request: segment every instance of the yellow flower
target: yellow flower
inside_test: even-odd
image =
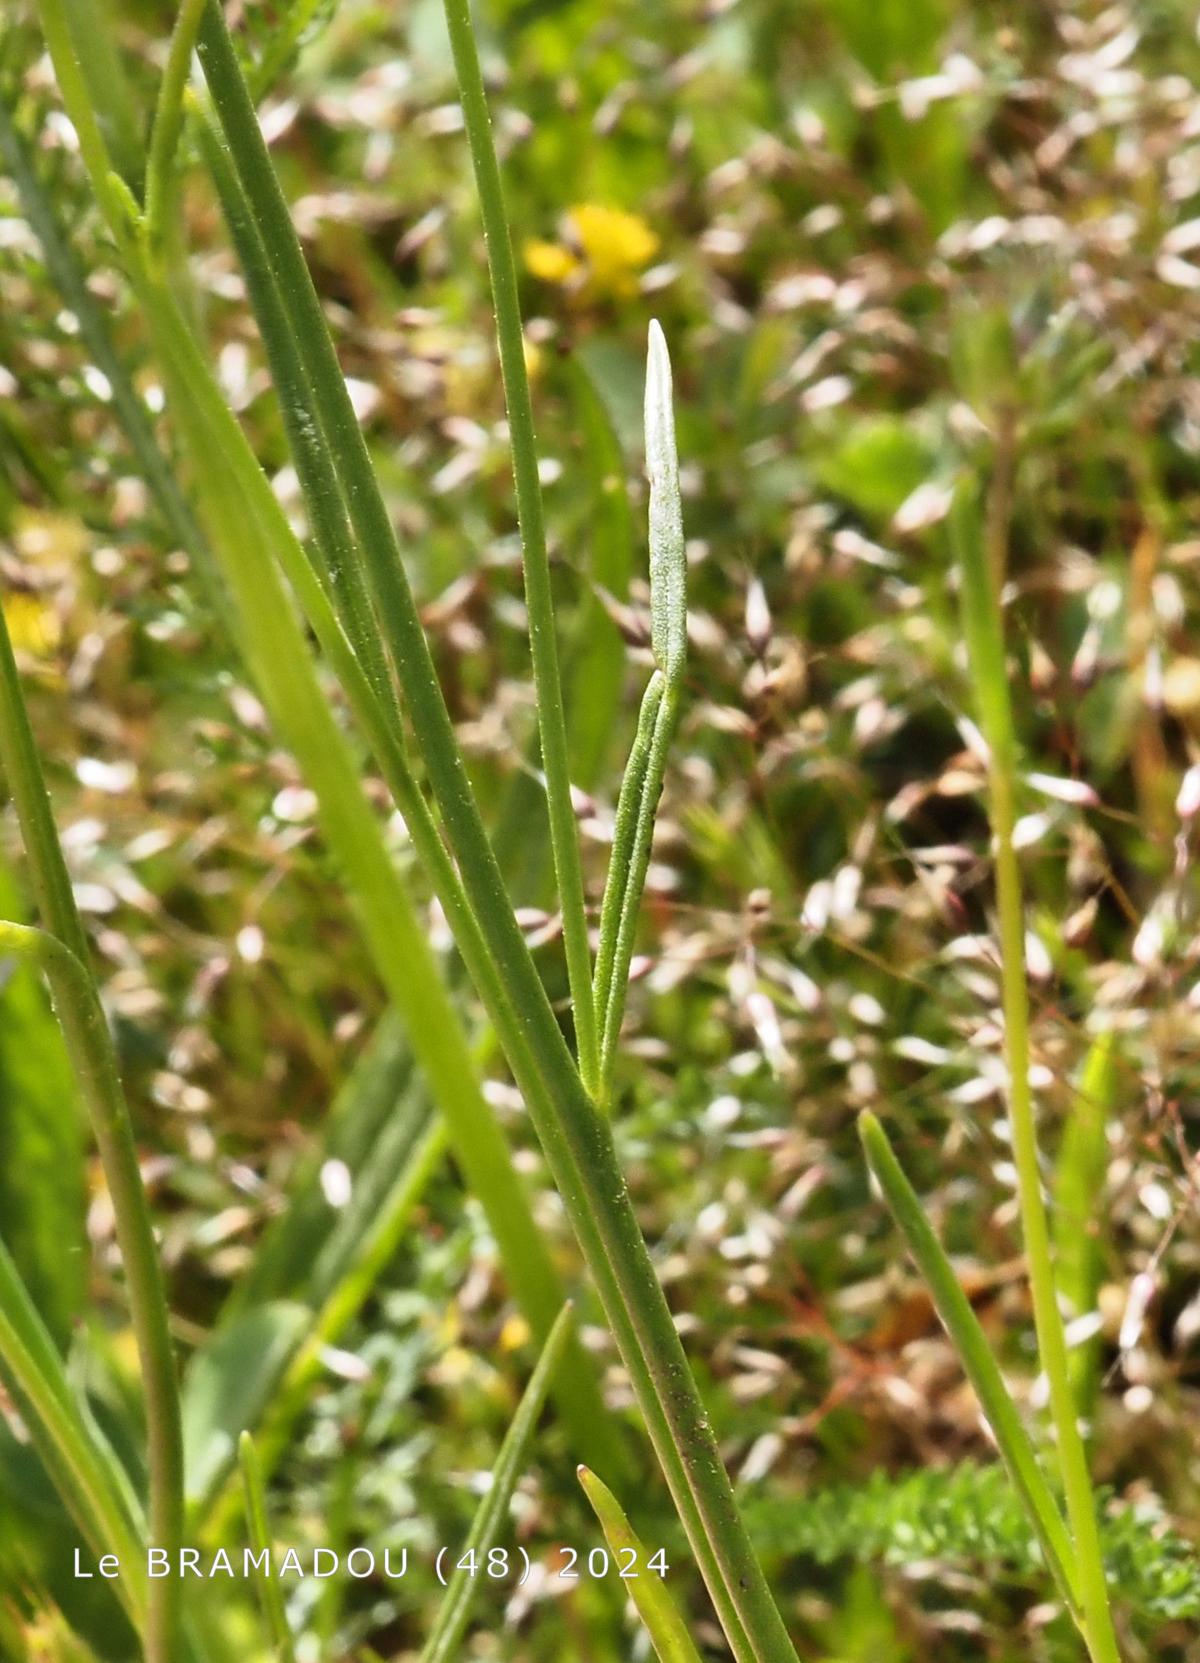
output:
[[[531,1328],[523,1316],[514,1314],[507,1318],[502,1327],[499,1337],[499,1348],[506,1352],[518,1350],[528,1343],[531,1337]]]
[[[543,281],[562,284],[570,280],[579,268],[579,261],[569,250],[558,244],[542,240],[530,240],[525,243],[523,252],[526,266],[532,275]]]
[[[590,203],[573,205],[565,215],[567,237],[563,242],[528,241],[523,250],[526,267],[538,279],[582,291],[593,297],[624,297],[636,292],[638,275],[659,250],[659,238],[641,217],[623,210]]]
[[[58,613],[43,597],[35,593],[13,590],[5,595],[3,601],[4,616],[14,648],[33,657],[48,657],[53,655],[61,644],[62,628]]]
[[[660,240],[640,216],[595,204],[579,204],[568,210],[568,218],[589,265],[591,281],[598,290],[614,294],[632,293],[636,287],[636,274],[646,266],[658,251]]]

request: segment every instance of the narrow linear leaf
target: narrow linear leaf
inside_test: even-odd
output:
[[[459,1564],[483,1561],[500,1536],[515,1486],[521,1474],[546,1393],[573,1325],[572,1308],[567,1304],[556,1320],[500,1449],[488,1489],[477,1510]],[[421,1663],[456,1663],[481,1579],[464,1568],[455,1568],[421,1657]]]
[[[1119,1663],[1119,1652],[1101,1555],[1096,1504],[1075,1401],[1042,1186],[1035,1106],[1030,1081],[1030,1014],[1025,955],[1024,899],[1016,849],[1017,747],[1005,653],[999,576],[1005,565],[1008,526],[993,517],[985,536],[975,483],[965,479],[956,490],[948,525],[960,572],[963,622],[976,707],[990,754],[988,769],[989,813],[993,835],[1009,1121],[1023,1239],[1026,1252],[1039,1359],[1046,1378],[1056,1437],[1055,1449],[1076,1556],[1082,1632],[1094,1663]]]
[[[884,1129],[874,1116],[864,1110],[858,1123],[866,1158],[888,1206],[931,1293],[939,1315],[955,1347],[1044,1552],[1048,1565],[1069,1608],[1078,1616],[1077,1574],[1072,1546],[1060,1512],[979,1322],[959,1281],[893,1151]]]
[[[1095,1311],[1103,1270],[1103,1194],[1108,1168],[1107,1126],[1115,1108],[1117,1087],[1115,1043],[1111,1032],[1099,1036],[1087,1055],[1061,1143],[1054,1182],[1054,1226],[1056,1267],[1059,1289],[1077,1316],[1088,1316]],[[1099,1335],[1094,1335],[1072,1350],[1068,1358],[1079,1411],[1087,1417],[1093,1413],[1099,1382]]]
[[[629,1594],[645,1625],[660,1663],[701,1663],[700,1656],[662,1578],[655,1572],[646,1572],[647,1555],[615,1497],[597,1476],[583,1465],[577,1470],[580,1482],[597,1517],[618,1569],[623,1565],[631,1566],[632,1573],[621,1585]],[[633,1552],[632,1561],[625,1556]]]
[[[583,456],[591,489],[586,516],[587,572],[592,585],[578,609],[569,671],[570,693],[568,708],[572,776],[586,791],[594,789],[611,754],[626,667],[626,654],[621,634],[598,595],[601,588],[621,603],[627,599],[634,558],[634,528],[626,477],[626,460],[606,408],[582,356],[577,355],[567,364],[574,415],[583,441]]]
[[[658,667],[644,694],[638,725],[619,796],[613,846],[601,912],[599,945],[593,991],[600,1037],[600,1102],[608,1102],[654,828],[670,747],[677,724],[687,646],[686,558],[672,400],[671,368],[665,339],[658,323],[652,320],[649,331],[644,407],[646,464],[650,482],[649,555],[653,651]]]
[[[88,1261],[85,1220],[87,1198],[83,1122],[77,1093],[60,1032],[43,989],[32,970],[13,959],[0,960],[0,1210],[8,1248],[50,1332],[63,1353],[84,1301]],[[10,873],[0,866],[0,915],[16,916],[20,903]]]
[[[253,1439],[248,1431],[243,1431],[239,1440],[238,1449],[247,1527],[251,1545],[256,1557],[256,1585],[265,1623],[273,1643],[278,1663],[294,1663],[295,1652],[278,1581],[271,1569],[271,1537],[268,1522],[263,1478]],[[260,1569],[258,1565],[266,1554],[266,1569]]]
[[[664,334],[656,319],[649,326],[645,403],[646,466],[650,485],[649,526],[652,644],[655,658],[670,683],[677,681],[683,670],[687,646],[686,603],[686,557],[672,395],[672,372]]]
[[[141,1561],[140,1526],[127,1512],[122,1486],[109,1466],[109,1455],[92,1439],[74,1402],[60,1358],[27,1293],[6,1248],[0,1242],[0,1375],[18,1408],[35,1449],[84,1538],[94,1553],[115,1552],[130,1574],[119,1579],[117,1591],[135,1625],[140,1628],[145,1618],[145,1584],[137,1570]]]

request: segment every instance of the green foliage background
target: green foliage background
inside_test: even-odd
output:
[[[1200,742],[1195,351],[1200,46],[1185,8],[674,0],[660,5],[489,4],[479,20],[517,243],[557,243],[576,265],[566,285],[525,274],[524,302],[564,640],[586,871],[598,903],[619,770],[645,678],[647,621],[639,408],[646,323],[657,315],[672,345],[692,563],[692,649],[684,718],[660,818],[616,1115],[624,1164],[713,1414],[805,1655],[842,1659],[1076,1656],[990,1470],[971,1400],[866,1182],[853,1127],[861,1106],[887,1117],[1015,1384],[1029,1394],[1032,1351],[1000,1097],[987,837],[943,513],[962,466],[991,480],[993,514],[1009,528],[1010,646],[1030,786],[1024,807],[1039,1096],[1053,1154],[1093,1035],[1118,1036],[1106,1188],[1097,1200],[1103,1381],[1091,1445],[1121,1542],[1134,1506],[1177,1529],[1157,1557],[1139,1534],[1119,1589],[1130,1657],[1196,1659],[1198,1305],[1194,816],[1176,805]],[[58,816],[107,987],[186,1351],[208,1334],[286,1191],[307,1171],[314,1236],[341,1175],[325,1170],[330,1108],[384,1012],[313,825],[313,803],[227,647],[195,573],[156,513],[11,184],[0,187],[0,556]],[[555,994],[565,994],[535,753],[511,488],[478,225],[439,3],[318,7],[299,55],[282,52],[279,8],[249,5],[242,39],[261,68],[265,123],[365,421],[514,897]],[[409,1545],[423,1569],[397,1587],[306,1583],[290,1603],[315,1657],[415,1656],[435,1602],[429,1550],[461,1540],[529,1363],[482,1216],[445,1165],[359,1316],[295,1401],[271,1500],[281,1541]],[[0,995],[1,1226],[99,1423],[132,1466],[136,1396],[103,1194],[86,1177],[72,1093],[42,993],[22,973]],[[0,1644],[13,1658],[74,1656],[47,1609],[67,1610],[102,1655],[125,1656],[118,1622],[56,1576],[62,1528],[10,1436],[0,1532]],[[189,300],[232,400],[289,508],[299,509],[280,423],[211,194],[186,151]],[[137,316],[104,254],[33,30],[17,6],[4,21],[4,87],[141,389],[156,391]],[[483,1609],[470,1656],[624,1658],[633,1642],[616,1590],[591,1584]],[[596,1540],[562,1433],[548,1420],[513,1520],[534,1558]],[[540,1194],[538,1216],[569,1275],[573,1250],[512,1087],[489,1054],[491,1089]],[[168,10],[114,3],[112,31],[146,112]],[[569,217],[579,203],[637,214],[659,247],[622,271],[620,224],[589,254]],[[677,1594],[719,1656],[658,1492],[624,1496],[643,1542],[672,1544]],[[304,1300],[308,1246],[294,1242],[261,1285],[274,1301]],[[4,913],[21,912],[19,851],[7,826]],[[590,1330],[619,1413],[628,1394],[599,1327]],[[331,1152],[352,1168],[371,1109]],[[250,1612],[225,1615],[231,1646],[252,1646]],[[1128,1320],[1136,1276],[1152,1278],[1144,1320]]]

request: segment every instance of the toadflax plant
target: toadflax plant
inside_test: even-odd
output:
[[[118,409],[149,483],[211,590],[214,611],[317,799],[323,834],[439,1120],[422,1129],[419,1103],[392,1152],[381,1225],[329,1244],[337,1271],[313,1277],[317,1335],[330,1344],[448,1145],[482,1207],[541,1355],[471,1537],[478,1548],[496,1532],[544,1398],[551,1400],[581,1461],[582,1484],[613,1550],[637,1542],[616,1499],[633,1464],[606,1411],[555,1266],[478,1077],[474,1042],[446,986],[364,790],[358,761],[321,688],[316,655],[338,680],[356,731],[389,789],[527,1108],[627,1372],[649,1437],[735,1663],[795,1663],[796,1654],[755,1555],[620,1169],[608,1117],[631,962],[658,805],[680,711],[687,648],[686,559],[668,346],[657,323],[649,331],[644,410],[653,660],[620,793],[594,963],[569,769],[566,719],[517,282],[502,185],[467,0],[444,3],[486,244],[511,445],[547,817],[562,924],[573,1034],[569,1045],[518,924],[455,734],[391,520],[219,0],[183,0],[169,46],[145,157],[125,109],[115,52],[98,72],[92,0],[36,0],[57,83],[119,265],[137,301],[187,478],[183,498],[50,216],[13,123],[0,118],[0,143],[65,290],[112,369]],[[239,1461],[251,1537],[257,1548],[270,1538],[263,1489],[272,1445],[230,1425],[185,1472],[180,1405],[164,1292],[120,1083],[6,633],[0,632],[0,754],[21,824],[42,930],[3,926],[0,948],[33,956],[48,974],[111,1191],[147,1402],[148,1499],[144,1518],[72,1397],[53,1346],[0,1247],[0,1365],[46,1466],[89,1545],[120,1552],[148,1541],[165,1548],[214,1530]],[[862,1120],[865,1154],[957,1345],[1057,1588],[1096,1663],[1118,1656],[1058,1307],[1029,1088],[1020,888],[1012,840],[1016,762],[998,603],[966,497],[955,510],[968,648],[989,748],[1014,1148],[1040,1355],[1050,1386],[1059,1474],[1047,1476],[967,1301],[877,1120]],[[277,392],[312,536],[298,540],[224,397],[184,304],[174,162],[186,134],[193,136],[220,203]],[[132,1577],[119,1588],[149,1663],[205,1658],[206,1637],[181,1608],[177,1579]],[[294,1305],[257,1362],[251,1419],[312,1363]],[[696,1651],[669,1599],[642,1588],[639,1608],[659,1655],[689,1663]],[[184,1407],[196,1405],[224,1357],[244,1358],[247,1312],[239,1312],[187,1372]],[[469,1618],[470,1587],[453,1584],[425,1655],[452,1657]],[[264,1620],[280,1658],[293,1650],[285,1613],[264,1586]],[[342,1267],[355,1266],[357,1295],[341,1287]]]

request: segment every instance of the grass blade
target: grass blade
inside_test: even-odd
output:
[[[623,1584],[642,1618],[660,1663],[701,1663],[700,1655],[659,1573],[636,1568]],[[588,1468],[579,1466],[578,1476],[618,1566],[646,1567],[648,1556],[613,1494]],[[622,1556],[633,1553],[632,1561]]]
[[[150,141],[144,198],[145,204],[144,233],[152,258],[158,258],[166,236],[170,197],[176,162],[176,155],[183,129],[184,95],[197,32],[206,0],[181,0],[161,81]]]
[[[1012,1145],[1040,1360],[1047,1378],[1067,1509],[1076,1550],[1084,1634],[1095,1663],[1119,1663],[1100,1547],[1096,1508],[1071,1382],[1063,1322],[1057,1299],[1048,1223],[1042,1192],[1035,1114],[1030,1085],[1029,999],[1026,980],[1024,906],[1014,838],[1016,815],[1017,750],[1004,648],[999,580],[989,560],[973,490],[960,486],[950,512],[950,531],[961,574],[963,624],[981,728],[990,751],[988,775],[991,826],[994,839],[1003,1008]],[[993,546],[1004,529],[992,526]]]
[[[1103,1273],[1102,1199],[1108,1167],[1107,1125],[1116,1105],[1117,1073],[1114,1037],[1110,1032],[1098,1037],[1088,1053],[1063,1136],[1055,1176],[1054,1237],[1058,1286],[1076,1316],[1091,1315],[1095,1310]],[[1099,1383],[1100,1336],[1094,1335],[1070,1351],[1069,1362],[1073,1389],[1080,1412],[1089,1419],[1093,1414]]]
[[[490,1485],[476,1512],[467,1540],[422,1653],[420,1663],[454,1663],[462,1655],[461,1645],[481,1579],[464,1568],[463,1560],[484,1561],[498,1540],[517,1481],[521,1475],[547,1391],[572,1328],[572,1311],[568,1304],[560,1314],[545,1345],[505,1437],[491,1475]]]
[[[549,563],[545,535],[535,433],[516,274],[501,179],[468,0],[445,0],[444,8],[481,211],[493,297],[498,348],[510,430],[517,513],[523,552],[523,565],[539,732],[580,1070],[584,1083],[594,1095],[599,1087],[599,1053],[592,998],[592,972],[577,824],[572,803],[568,750]]]
[[[939,1315],[958,1352],[1013,1483],[1021,1497],[1057,1585],[1072,1613],[1079,1615],[1078,1575],[1073,1549],[1060,1512],[986,1338],[967,1297],[891,1147],[882,1125],[866,1110],[859,1116],[859,1128],[866,1158],[886,1202],[931,1293]]]
[[[183,1461],[178,1390],[165,1290],[126,1104],[104,1013],[88,965],[88,948],[55,826],[7,628],[0,607],[0,759],[16,807],[36,899],[47,931],[0,923],[0,949],[32,956],[48,976],[67,1049],[89,1117],[111,1195],[145,1393],[149,1452],[149,1527],[154,1544],[165,1549],[176,1565],[183,1530]],[[153,1581],[147,1605],[146,1647],[148,1663],[165,1663],[178,1654],[179,1578],[171,1575]]]
[[[594,789],[609,759],[626,667],[625,647],[620,633],[597,592],[601,587],[621,603],[627,599],[634,552],[633,519],[626,482],[624,456],[609,415],[583,359],[575,356],[567,365],[574,417],[584,442],[584,455],[593,495],[587,512],[588,574],[592,587],[579,608],[568,676],[571,692],[569,704],[572,774],[585,791]]]
[[[34,1307],[4,1245],[0,1241],[0,1374],[12,1395],[36,1451],[89,1547],[97,1555],[113,1551],[126,1569],[115,1588],[135,1626],[141,1631],[146,1618],[146,1585],[139,1568],[144,1562],[139,1526],[128,1514],[121,1485],[108,1467],[108,1455],[95,1444],[73,1400],[62,1362]]]
[[[249,1432],[243,1431],[239,1440],[238,1455],[242,1480],[246,1521],[250,1543],[256,1557],[256,1584],[267,1630],[271,1636],[279,1663],[295,1663],[295,1652],[278,1581],[271,1573],[271,1538],[268,1524],[263,1479],[253,1440]],[[258,1570],[259,1561],[266,1554],[266,1570]]]

